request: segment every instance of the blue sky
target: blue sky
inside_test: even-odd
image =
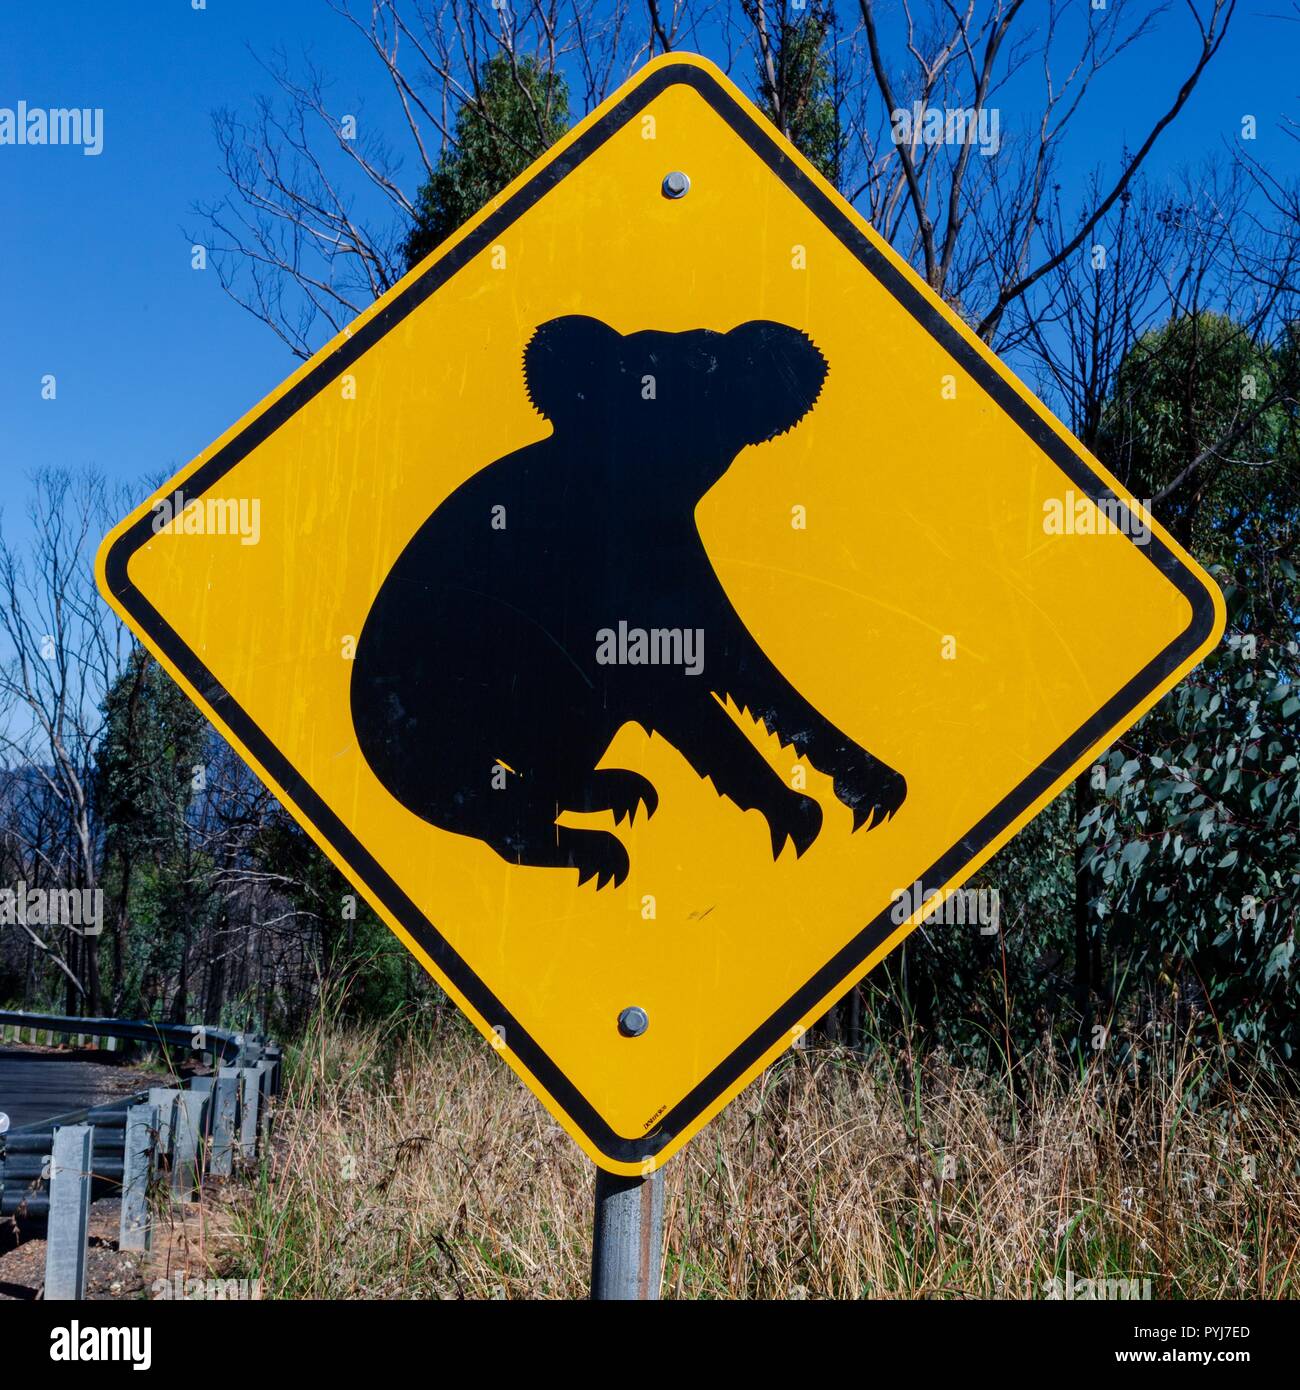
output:
[[[94,0],[49,0],[37,5],[9,2],[0,15],[0,105],[103,107],[104,153],[92,159],[77,149],[0,146],[0,297],[9,327],[0,350],[0,500],[7,526],[20,525],[28,474],[39,465],[96,465],[112,478],[133,485],[186,462],[294,368],[295,361],[269,330],[224,296],[214,273],[191,270],[189,230],[201,225],[191,205],[224,192],[209,120],[214,107],[247,108],[272,83],[254,57],[282,46],[291,57],[305,50],[337,79],[338,109],[389,110],[386,82],[374,59],[322,0],[212,0],[199,12],[184,0],[121,7]],[[1294,173],[1300,147],[1275,131],[1281,113],[1300,114],[1300,23],[1281,18],[1288,0],[1256,0],[1243,6],[1221,54],[1178,123],[1165,135],[1149,168],[1160,177],[1235,139],[1243,112],[1259,117],[1259,155]],[[1076,180],[1144,134],[1153,113],[1167,104],[1188,66],[1192,31],[1180,4],[1160,20],[1160,36],[1128,54],[1098,83],[1088,102],[1088,123],[1069,149],[1063,179]],[[57,400],[41,400],[41,378],[48,372],[57,378]]]

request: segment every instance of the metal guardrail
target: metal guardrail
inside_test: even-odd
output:
[[[90,1106],[0,1133],[0,1214],[24,1223],[45,1221],[47,1245],[45,1299],[81,1298],[84,1288],[89,1206],[100,1196],[120,1195],[119,1249],[148,1250],[151,1238],[151,1196],[165,1172],[173,1201],[194,1201],[205,1173],[221,1178],[252,1165],[269,1134],[270,1101],[280,1088],[281,1048],[260,1035],[194,1026],[100,1018],[88,1019],[0,1010],[0,1040],[25,1030],[35,1039],[99,1037],[157,1044],[166,1049],[196,1052],[218,1068],[215,1076],[193,1077],[186,1087],[152,1087],[104,1104]]]
[[[228,1065],[243,1065],[270,1046],[269,1040],[257,1034],[186,1024],[164,1024],[149,1020],[137,1021],[108,1018],[83,1018],[0,1010],[0,1041],[11,1027],[17,1030],[19,1042],[25,1029],[34,1043],[43,1031],[48,1040],[95,1037],[157,1044],[164,1047],[208,1054]]]

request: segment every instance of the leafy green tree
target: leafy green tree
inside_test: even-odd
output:
[[[1230,625],[1224,644],[1105,758],[1096,775],[1096,800],[1077,829],[1095,962],[1092,984],[1109,1020],[1129,1018],[1195,1027],[1224,1042],[1231,1057],[1247,1051],[1267,1066],[1294,1060],[1300,1039],[1300,978],[1293,963],[1300,856],[1297,851],[1300,789],[1295,732],[1300,672],[1296,631],[1300,594],[1292,553],[1300,534],[1300,458],[1296,430],[1296,341],[1289,330],[1277,345],[1260,344],[1226,316],[1204,313],[1175,320],[1139,340],[1126,355],[1101,429],[1104,454],[1136,495],[1153,499],[1153,510],[1211,570],[1224,590]]]
[[[827,180],[838,187],[843,163],[844,141],[834,60],[835,12],[829,0],[810,0],[800,9],[783,0],[777,0],[772,14],[768,13],[768,0],[744,0],[744,8],[757,36],[757,82],[760,108]]]
[[[157,983],[172,966],[191,923],[183,885],[189,883],[187,811],[192,800],[194,769],[203,762],[208,727],[198,710],[154,660],[137,647],[105,697],[105,729],[97,752],[94,791],[103,844],[105,897],[113,904],[113,965],[115,1010],[148,1012],[156,1003]]]
[[[1247,1053],[1266,1066],[1295,1062],[1300,1044],[1300,972],[1296,960],[1296,895],[1300,885],[1300,783],[1295,732],[1300,705],[1300,660],[1296,643],[1256,642],[1237,632],[1221,652],[1175,690],[1153,715],[1110,751],[1103,762],[1105,789],[1081,826],[1099,928],[1105,932],[1107,971],[1100,984],[1109,1001],[1108,1017],[1193,1027],[1225,1045],[1231,1058]]]
[[[997,1074],[1011,1072],[1020,1080],[1018,1064],[1060,1020],[1069,980],[1068,922],[1074,887],[1071,856],[1072,818],[1068,794],[1047,807],[966,884],[967,904],[988,910],[991,921],[981,922],[973,911],[965,921],[925,923],[866,980],[866,993],[871,1021],[868,1032],[891,1045],[899,1035],[911,1039],[918,1050],[937,1049],[947,1056]]]
[[[499,53],[486,61],[479,70],[477,92],[461,106],[456,117],[454,139],[416,196],[416,220],[403,245],[408,269],[424,258],[556,141],[569,126],[568,87],[562,75],[531,57]]]
[[[1205,563],[1222,565],[1233,577],[1246,602],[1240,619],[1254,630],[1286,635],[1295,628],[1294,574],[1287,575],[1300,505],[1300,451],[1297,447],[1298,344],[1295,333],[1287,332],[1278,345],[1257,343],[1244,326],[1221,314],[1202,312],[1181,317],[1141,337],[1128,351],[1118,371],[1115,392],[1103,415],[1097,450],[1136,496],[1152,499],[1156,516]]]

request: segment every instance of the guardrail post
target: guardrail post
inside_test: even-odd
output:
[[[176,1103],[179,1091],[171,1088],[151,1087],[148,1091],[148,1102],[158,1107],[157,1134],[157,1151],[159,1155],[170,1156],[172,1151],[172,1136]]]
[[[153,1171],[156,1138],[160,1125],[160,1109],[157,1103],[141,1102],[128,1109],[125,1133],[119,1238],[119,1250],[149,1250],[151,1243],[151,1224],[148,1197],[149,1179]]]
[[[203,1148],[204,1160],[200,1167],[200,1177],[206,1169],[210,1156],[214,1109],[213,1104],[213,1095],[216,1078],[212,1076],[191,1077],[187,1089],[204,1097],[204,1106],[202,1112],[202,1125],[199,1136]]]
[[[93,1148],[93,1125],[69,1125],[55,1129],[52,1149],[49,1188],[49,1204],[44,1297],[46,1301],[81,1299],[84,1293],[91,1183],[91,1164]]]
[[[242,1091],[240,1117],[240,1145],[243,1164],[250,1165],[256,1160],[259,1132],[258,1127],[260,1090],[260,1074],[257,1066],[239,1068],[242,1081]]]
[[[257,1064],[259,1092],[259,1109],[260,1113],[259,1142],[264,1144],[269,1138],[271,1109],[270,1102],[273,1091],[275,1063],[264,1059]]]
[[[206,1093],[187,1089],[177,1093],[172,1132],[172,1190],[175,1200],[186,1203],[193,1200],[201,1177],[202,1167],[201,1143],[208,1097]]]
[[[229,1177],[233,1170],[237,1104],[240,1074],[237,1068],[221,1067],[212,1094],[213,1099],[212,1122],[212,1145],[209,1168],[214,1176]]]

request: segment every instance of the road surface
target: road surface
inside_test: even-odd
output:
[[[83,1060],[78,1056],[0,1044],[0,1113],[7,1115],[10,1129],[36,1122],[140,1088],[142,1084],[127,1068]]]

